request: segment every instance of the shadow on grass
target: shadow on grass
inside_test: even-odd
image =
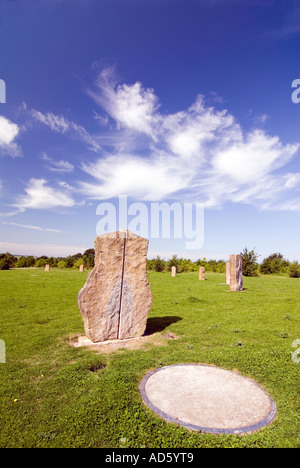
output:
[[[148,318],[147,323],[146,329],[144,335],[144,336],[148,336],[155,333],[163,331],[166,328],[170,325],[177,322],[182,320],[182,318],[177,316],[164,316],[166,317],[162,317]]]

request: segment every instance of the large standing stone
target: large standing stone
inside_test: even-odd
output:
[[[176,266],[172,266],[171,269],[171,275],[172,277],[176,277],[177,275],[177,268]]]
[[[95,267],[89,275],[86,283],[78,295],[78,303],[84,323],[85,333],[88,338],[94,342],[99,342],[114,339],[120,339],[131,338],[143,335],[146,327],[147,319],[152,303],[153,298],[146,269],[146,259],[148,247],[148,240],[138,236],[127,230],[114,233],[101,235],[95,239]]]
[[[243,285],[242,266],[242,259],[241,255],[230,255],[230,290],[233,291],[243,291]]]

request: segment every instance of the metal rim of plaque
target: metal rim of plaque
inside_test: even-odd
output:
[[[168,422],[175,423],[191,430],[214,434],[226,434],[241,435],[257,431],[269,425],[275,418],[277,410],[276,404],[263,387],[253,380],[247,377],[235,373],[235,372],[206,364],[178,364],[174,365],[162,367],[148,373],[142,380],[139,389],[140,389],[140,393],[145,404],[159,416]],[[189,366],[210,367],[214,369],[228,372],[250,382],[256,386],[257,392],[261,392],[267,398],[269,406],[269,411],[262,419],[252,424],[240,427],[232,427],[228,428],[224,427],[209,427],[200,425],[192,424],[186,421],[181,420],[163,411],[155,405],[147,394],[146,385],[149,379],[157,373],[165,369],[171,369],[177,367],[182,367],[185,366]]]

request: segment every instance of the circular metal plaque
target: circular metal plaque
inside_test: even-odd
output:
[[[176,423],[189,429],[211,433],[241,434],[256,431],[272,422],[276,414],[276,405],[264,389],[254,381],[235,372],[208,365],[196,364],[180,364],[156,369],[145,376],[140,385],[140,392],[145,403],[157,414],[167,421]]]

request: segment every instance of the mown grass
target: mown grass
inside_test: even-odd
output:
[[[154,299],[149,319],[148,333],[173,333],[179,337],[158,347],[148,344],[144,348],[130,351],[122,349],[108,355],[101,355],[87,349],[69,347],[68,338],[75,334],[83,334],[83,324],[77,305],[77,294],[88,274],[70,270],[45,272],[38,269],[24,270],[0,271],[0,338],[6,342],[6,364],[0,364],[0,447],[121,447],[140,448],[255,447],[300,447],[300,365],[293,362],[291,358],[293,340],[300,339],[300,280],[276,276],[244,278],[245,291],[241,293],[230,293],[221,274],[206,273],[206,281],[200,283],[196,273],[182,274],[172,279],[168,273],[149,272],[149,277]],[[265,388],[276,402],[278,411],[275,421],[259,432],[243,436],[207,434],[189,431],[179,426],[165,422],[143,404],[139,391],[139,382],[149,370],[162,366],[187,362],[212,364],[228,369],[235,369],[243,375],[253,378]]]

